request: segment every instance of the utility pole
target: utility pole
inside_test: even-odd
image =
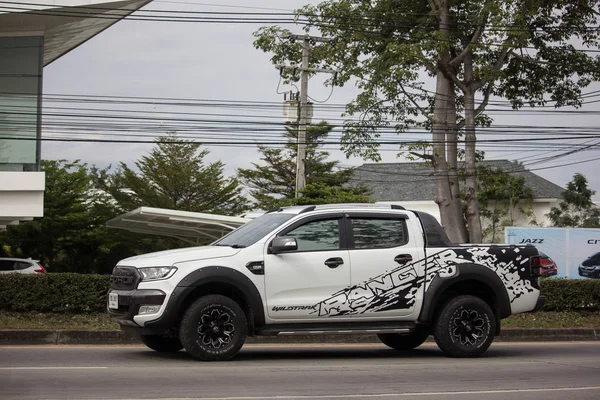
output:
[[[302,53],[301,66],[299,69],[301,72],[299,103],[297,139],[296,181],[295,197],[300,197],[300,192],[306,185],[306,173],[305,169],[306,147],[307,142],[306,137],[308,121],[308,88],[309,72],[323,72],[335,74],[336,72],[332,70],[313,68],[309,68],[309,61],[311,44],[318,42],[326,42],[330,41],[329,39],[304,35],[289,35],[288,38],[294,40],[302,40]],[[275,65],[279,69],[298,69],[296,66]]]
[[[306,153],[306,138],[307,116],[308,91],[309,67],[309,52],[310,42],[308,37],[304,37],[302,45],[301,81],[300,90],[300,103],[298,131],[298,146],[297,157],[296,180],[296,197],[299,197],[299,193],[306,185],[305,163]]]

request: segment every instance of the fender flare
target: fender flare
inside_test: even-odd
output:
[[[431,323],[435,316],[435,309],[446,290],[455,284],[467,280],[480,282],[488,286],[493,291],[496,301],[496,309],[498,319],[502,319],[511,315],[511,305],[507,290],[500,277],[492,270],[484,266],[476,264],[460,264],[455,266],[456,270],[454,275],[447,277],[436,275],[429,286],[425,294],[421,311],[418,320],[421,323]]]
[[[207,266],[192,272],[182,279],[172,293],[169,299],[165,310],[163,314],[159,319],[146,323],[145,327],[152,328],[163,328],[170,327],[182,313],[182,307],[196,289],[201,286],[214,283],[231,285],[240,291],[244,296],[252,313],[253,321],[248,321],[254,326],[261,326],[265,324],[265,316],[262,298],[256,286],[246,275],[232,268],[220,266]]]

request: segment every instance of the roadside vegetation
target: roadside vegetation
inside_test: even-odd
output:
[[[0,275],[0,329],[81,329],[86,330],[109,329],[118,329],[118,325],[113,322],[105,311],[106,307],[106,295],[109,285],[109,275],[66,273],[50,273],[39,276],[16,274]],[[600,328],[600,280],[572,280],[551,278],[542,280],[542,294],[546,296],[548,301],[546,308],[542,312],[514,315],[503,321],[502,326],[506,328]]]

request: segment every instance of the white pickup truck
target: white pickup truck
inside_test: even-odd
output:
[[[241,349],[247,336],[272,335],[376,334],[385,345],[402,351],[420,346],[430,334],[446,354],[455,357],[474,357],[484,353],[500,330],[500,320],[510,315],[539,309],[545,302],[539,291],[540,259],[537,249],[530,245],[458,245],[450,243],[441,226],[431,215],[394,206],[333,204],[320,206],[295,206],[272,211],[240,227],[211,245],[153,253],[124,259],[113,270],[107,308],[123,329],[135,330],[147,346],[161,352],[185,350],[198,360],[228,360]]]

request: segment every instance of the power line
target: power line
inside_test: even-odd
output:
[[[287,12],[250,12],[198,11],[176,10],[152,9],[139,9],[134,12],[140,16],[153,14],[152,17],[163,18],[160,14],[173,15],[181,14],[186,15],[220,15],[243,16],[271,17],[278,16],[291,17],[290,22],[298,23],[298,18],[305,18],[309,15],[293,11],[278,9],[275,10]],[[43,11],[51,12],[57,8],[61,8],[63,12],[71,14],[82,14],[89,16],[89,12],[121,11],[132,12],[126,9],[95,5],[85,6],[72,6],[53,4],[50,9],[47,4],[4,1],[0,1],[0,4],[9,4],[4,8],[11,8],[29,11],[41,11],[37,8],[17,7],[18,6],[47,7]],[[362,18],[352,18],[332,16],[327,16],[327,19],[343,19],[346,26],[361,26],[374,27],[383,22],[388,22],[395,23],[399,21],[397,18],[384,18],[368,19],[363,16]],[[512,24],[508,25],[496,24],[488,28],[484,28],[484,31],[492,31],[494,32],[507,30],[513,32],[525,31],[530,32],[533,28],[527,24],[521,26]],[[571,29],[558,26],[537,28],[532,30],[567,31]],[[400,12],[401,15],[408,16],[436,17],[434,14],[422,13]],[[595,32],[600,30],[600,25],[587,25],[581,30]],[[267,8],[247,7],[237,7],[235,8],[258,9],[265,9]],[[400,28],[412,28],[412,26],[395,25]],[[190,4],[172,1],[168,3],[173,3]],[[227,7],[236,7],[234,6],[224,6]]]
[[[169,105],[180,105],[184,106],[203,105],[213,105],[250,106],[273,107],[281,107],[282,102],[270,101],[242,100],[220,99],[176,98],[174,97],[153,97],[131,96],[100,95],[53,93],[44,93],[42,97],[44,101],[64,101],[69,102],[74,101],[81,102],[125,104]],[[26,98],[31,98],[30,93],[10,92],[0,91],[0,95],[11,96],[16,96]],[[600,90],[596,90],[589,92],[583,93],[578,97],[581,99],[600,97]],[[494,105],[506,104],[508,106],[512,105],[510,100],[493,100],[488,103]],[[327,104],[322,107],[326,108],[345,108],[346,104],[335,103],[337,104]],[[428,90],[416,87],[412,88],[434,95],[438,94],[434,91]],[[551,103],[557,101],[550,99],[541,99],[541,101]],[[448,96],[445,94],[440,94],[440,96]],[[482,101],[482,99],[476,99],[476,101]]]

